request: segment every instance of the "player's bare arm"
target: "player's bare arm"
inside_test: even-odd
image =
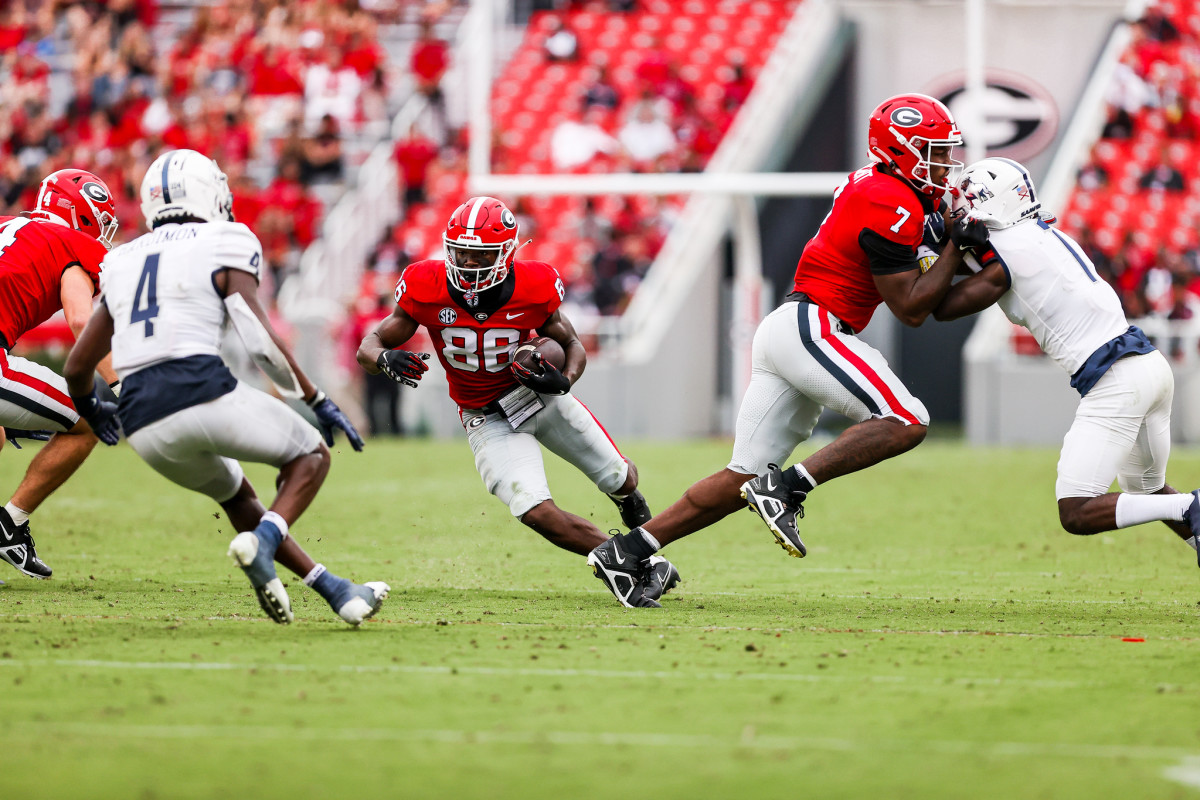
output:
[[[559,309],[555,311],[542,326],[537,329],[539,334],[550,337],[556,341],[563,347],[566,357],[565,365],[562,372],[572,385],[581,377],[586,367],[586,352],[570,320]]]
[[[999,261],[993,261],[980,272],[952,286],[933,313],[934,318],[939,321],[948,321],[977,313],[995,303],[1010,287],[1009,278]]]
[[[953,243],[948,243],[928,271],[921,273],[914,256],[911,270],[886,274],[874,274],[873,278],[880,295],[891,311],[902,323],[911,327],[919,327],[938,305],[950,287],[953,277],[964,263],[962,253]]]
[[[88,323],[93,311],[92,299],[96,290],[91,278],[81,266],[73,265],[63,272],[60,291],[60,298],[66,320],[73,334],[77,340]],[[99,360],[95,367],[109,386],[117,381],[117,376],[111,365],[111,359],[106,357]]]
[[[64,375],[70,395],[74,397],[90,394],[94,388],[94,375],[100,362],[108,357],[111,349],[111,340],[114,328],[112,319],[106,307],[101,303],[91,314],[90,318],[78,335],[76,341],[69,354],[64,367]]]
[[[290,350],[273,328],[266,313],[257,297],[258,285],[257,278],[251,273],[236,269],[223,269],[214,274],[214,284],[222,298],[228,297],[235,294],[240,296],[253,313],[285,359],[295,376],[305,402],[310,404],[316,398],[318,390],[296,362]]]

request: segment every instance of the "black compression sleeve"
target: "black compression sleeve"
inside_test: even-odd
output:
[[[865,228],[859,233],[858,242],[868,257],[870,271],[874,274],[880,275],[893,274],[918,269],[916,253],[913,247],[897,243],[887,239],[872,229]]]

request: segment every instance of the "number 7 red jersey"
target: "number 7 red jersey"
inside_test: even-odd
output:
[[[396,302],[407,314],[427,329],[435,351],[447,375],[450,396],[461,408],[481,408],[518,384],[510,371],[512,353],[517,345],[545,323],[561,304],[566,289],[557,270],[548,264],[536,261],[515,261],[508,277],[496,288],[485,292],[494,303],[498,301],[490,292],[499,291],[499,306],[493,310],[470,305],[469,295],[449,289],[445,261],[430,259],[409,264],[396,285]]]
[[[912,268],[917,270],[916,251],[921,242],[926,211],[917,192],[901,179],[870,165],[855,171],[835,193],[832,207],[816,234],[805,247],[796,270],[794,290],[805,293],[818,305],[832,313],[858,332],[865,328],[882,299],[878,292],[871,271],[868,257],[860,242],[862,232],[869,230],[892,242],[913,248]]]

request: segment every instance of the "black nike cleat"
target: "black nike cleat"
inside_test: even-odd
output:
[[[652,515],[647,502],[640,491],[636,490],[624,498],[619,500],[610,495],[609,496],[618,507],[623,525],[628,530],[633,530],[651,519]]]
[[[19,526],[16,525],[7,511],[0,506],[0,557],[21,572],[32,578],[43,579],[51,577],[52,569],[38,558],[30,531],[30,526],[28,521]]]
[[[660,556],[655,555],[642,562],[643,574],[644,596],[656,601],[680,583],[681,578],[678,571],[671,562]]]
[[[776,464],[769,464],[767,473],[746,482],[741,489],[741,496],[747,501],[749,509],[755,513],[764,521],[779,543],[788,554],[797,557],[805,557],[807,550],[798,533],[797,519],[804,517],[803,502],[807,496],[805,492],[791,490],[782,482],[782,471]]]
[[[587,557],[587,564],[592,567],[594,573],[607,587],[623,606],[630,608],[641,607],[661,608],[656,598],[650,596],[646,582],[647,570],[642,561],[636,556],[623,550],[619,545],[619,537],[614,536],[595,548]]]

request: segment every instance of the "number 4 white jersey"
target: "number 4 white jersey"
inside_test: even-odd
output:
[[[204,223],[168,224],[110,252],[105,258],[100,280],[102,299],[115,325],[112,341],[113,367],[123,381],[130,374],[152,365],[196,355],[219,356],[221,333],[226,313],[222,297],[218,293],[213,281],[215,273],[223,269],[240,269],[258,277],[262,256],[261,243],[245,224],[217,221]]]
[[[990,239],[1009,277],[1010,288],[997,303],[1011,321],[1028,329],[1048,356],[1073,375],[1103,346],[1128,331],[1129,325],[1115,291],[1098,275],[1092,263],[1073,239],[1044,221],[1032,220],[990,232]],[[967,262],[974,271],[980,269],[974,258],[968,257]]]

